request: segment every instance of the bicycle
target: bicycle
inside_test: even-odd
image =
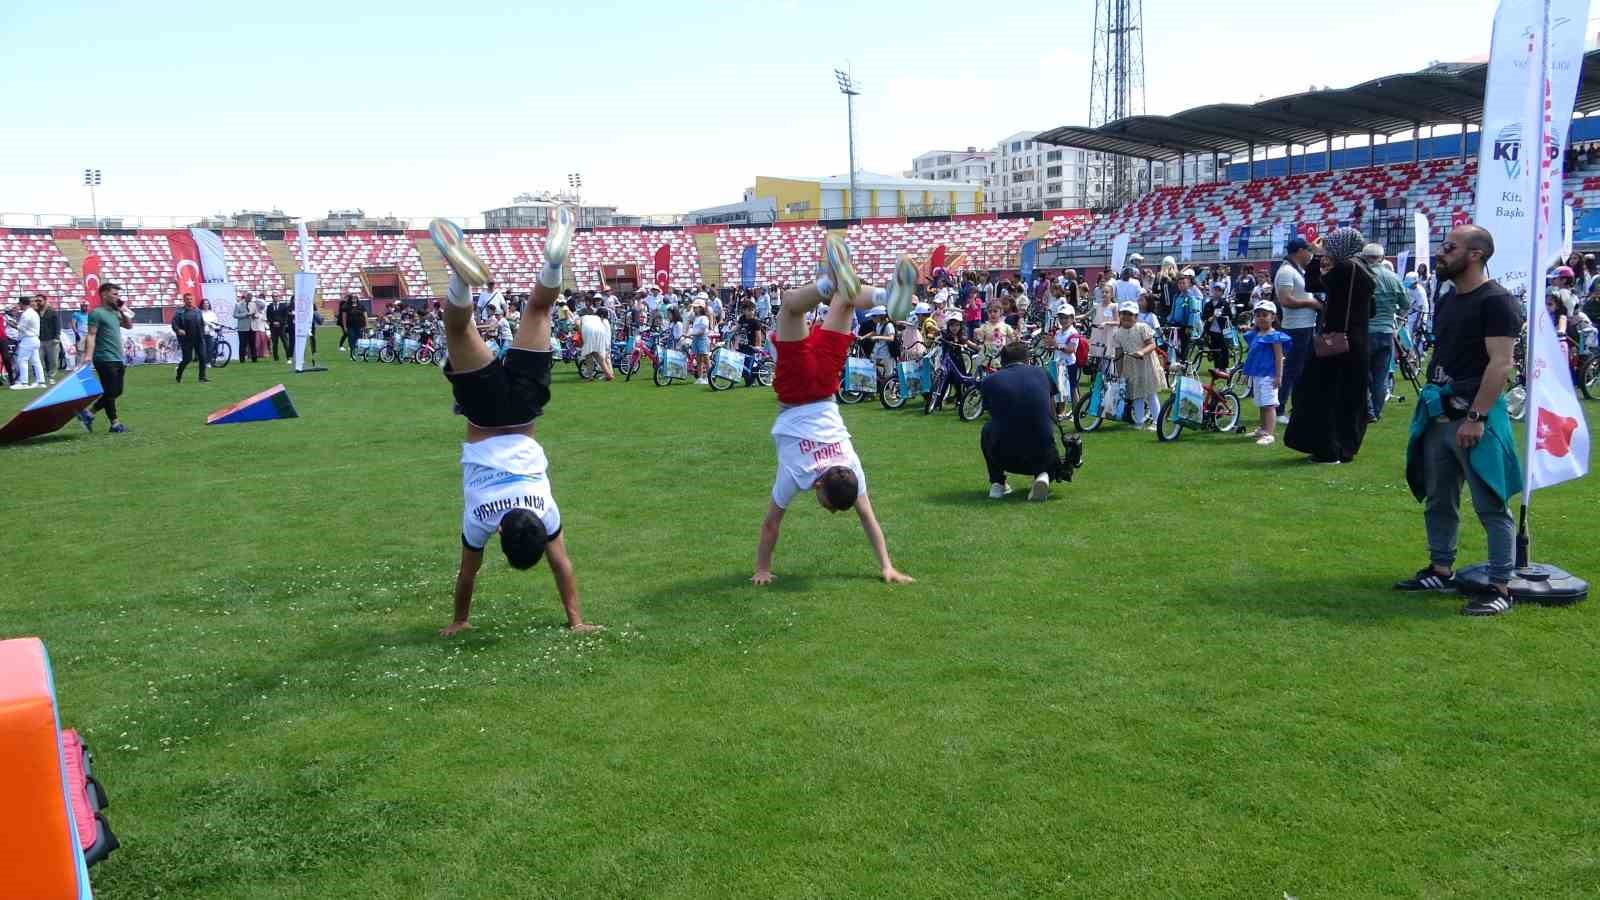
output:
[[[883,408],[893,410],[902,408],[909,399],[922,393],[931,385],[932,377],[931,355],[924,351],[920,360],[908,360],[897,363],[894,376],[883,380],[879,387],[878,398]],[[906,366],[912,366],[919,374],[915,379],[906,379]],[[912,344],[910,355],[916,355],[916,349],[925,347],[922,341]]]
[[[753,379],[753,383],[766,387],[771,387],[775,375],[775,362],[769,353],[763,348],[755,348],[743,353],[745,358],[742,368],[743,379],[724,378],[717,373],[717,357],[725,348],[719,347],[712,355],[711,373],[708,379],[710,387],[715,391],[732,389],[744,379]]]
[[[1196,378],[1188,368],[1184,368],[1166,401],[1161,405],[1157,418],[1157,436],[1160,443],[1179,440],[1185,425],[1222,433],[1231,433],[1238,427],[1243,402],[1228,384],[1235,371],[1212,368],[1209,373],[1210,383],[1200,383],[1204,395],[1198,408],[1185,401],[1182,381],[1186,378]],[[1225,386],[1220,390],[1216,389],[1219,381]]]
[[[950,367],[944,365],[942,358],[932,363],[932,375],[929,389],[925,397],[924,411],[925,416],[941,406],[953,391],[958,418],[962,421],[973,421],[983,413],[982,397],[978,387],[981,376],[967,374],[958,367],[955,371],[956,378],[951,382],[949,371]],[[975,361],[968,352],[962,351],[967,370],[978,371]],[[935,352],[945,353],[941,347]]]
[[[1089,389],[1081,394],[1073,409],[1073,417],[1076,430],[1087,433],[1098,430],[1108,417],[1132,426],[1132,406],[1125,394],[1123,377],[1117,373],[1114,360],[1099,358]]]
[[[212,345],[209,366],[218,369],[225,368],[231,360],[233,355],[233,348],[226,338],[229,332],[237,333],[236,329],[218,324],[215,335],[209,335],[208,339]]]
[[[654,383],[658,386],[667,386],[678,380],[695,381],[700,377],[700,366],[697,355],[687,351],[691,344],[689,338],[685,337],[679,343],[677,350],[666,346],[666,340],[657,346],[657,356],[652,358],[655,368],[653,375]],[[683,375],[676,374],[674,369],[668,366],[668,354],[675,352],[684,357]]]

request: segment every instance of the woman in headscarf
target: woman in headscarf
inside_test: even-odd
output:
[[[1364,440],[1368,391],[1368,326],[1373,313],[1375,278],[1358,256],[1366,240],[1357,229],[1344,226],[1326,237],[1324,244],[1327,255],[1320,261],[1325,302],[1318,345],[1326,334],[1344,333],[1349,347],[1344,353],[1312,356],[1294,390],[1293,415],[1283,440],[1286,447],[1309,455],[1314,462],[1335,464],[1352,461]]]

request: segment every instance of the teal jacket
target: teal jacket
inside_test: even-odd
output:
[[[1504,503],[1508,504],[1511,497],[1522,489],[1523,475],[1504,395],[1497,399],[1485,420],[1484,437],[1468,452],[1468,460],[1473,469]],[[1408,485],[1419,503],[1426,498],[1426,479],[1423,465],[1422,437],[1433,420],[1443,413],[1443,400],[1454,392],[1451,387],[1428,384],[1422,389],[1411,420],[1406,459],[1406,474]]]
[[[1378,334],[1393,334],[1395,330],[1395,319],[1397,314],[1409,311],[1411,300],[1400,278],[1385,266],[1378,265],[1369,267],[1375,277],[1374,298],[1375,309],[1369,325],[1369,333]]]

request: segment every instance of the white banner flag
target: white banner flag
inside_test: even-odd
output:
[[[1397,274],[1402,276],[1407,272],[1407,268],[1410,264],[1411,249],[1401,250],[1398,256],[1395,265]]]
[[[1572,204],[1563,204],[1563,221],[1562,242],[1560,257],[1562,261],[1569,260],[1573,253],[1574,243],[1574,210]]]
[[[298,262],[301,271],[310,271],[309,260],[309,237],[306,225],[303,222],[298,224]]]
[[[1419,266],[1427,265],[1431,274],[1433,265],[1431,255],[1431,226],[1427,216],[1421,212],[1416,212],[1413,216],[1415,257]]]
[[[1114,240],[1111,253],[1111,268],[1114,274],[1119,276],[1125,264],[1131,238],[1128,233],[1120,233]]]
[[[226,255],[222,240],[216,232],[204,229],[190,229],[190,234],[197,247],[203,280],[207,282],[228,282]]]
[[[297,372],[303,369],[304,352],[308,337],[312,333],[314,318],[314,299],[317,287],[317,277],[315,273],[301,272],[294,276],[294,367]]]
[[[1193,256],[1194,234],[1185,225],[1185,229],[1180,239],[1180,261],[1186,263],[1191,261]]]
[[[1218,247],[1218,257],[1219,261],[1227,261],[1230,257],[1228,245],[1232,236],[1232,228],[1224,226],[1219,229],[1216,239]]]
[[[1288,226],[1282,222],[1271,227],[1271,256],[1275,259],[1280,259],[1284,257],[1286,249]]]
[[[1515,296],[1525,311],[1534,288],[1534,274],[1529,270],[1533,259],[1538,165],[1543,106],[1542,79],[1537,75],[1543,40],[1544,0],[1502,0],[1495,15],[1481,131],[1474,223],[1490,231],[1496,244],[1490,275]]]
[[[1533,234],[1534,286],[1541,286],[1546,268],[1557,261],[1562,237],[1554,229],[1563,227],[1561,171],[1565,133],[1569,127],[1576,91],[1576,72],[1583,55],[1581,30],[1586,20],[1588,1],[1553,0],[1535,3],[1522,33],[1532,33],[1538,65],[1516,74],[1535,85],[1539,116],[1531,120],[1535,145],[1545,149],[1537,158],[1537,193],[1530,230]],[[1583,476],[1588,470],[1589,440],[1587,425],[1571,379],[1566,350],[1543,304],[1542,292],[1530,295],[1526,379],[1528,388],[1526,473],[1523,500],[1526,507],[1533,490]],[[1548,28],[1548,44],[1541,44]],[[1501,23],[1497,14],[1497,36]]]

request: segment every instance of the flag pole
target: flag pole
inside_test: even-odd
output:
[[[1548,57],[1549,47],[1549,0],[1540,0],[1541,27],[1539,32],[1537,77],[1539,81],[1540,112],[1537,147],[1536,212],[1532,224],[1535,230],[1525,309],[1525,341],[1524,366],[1532,366],[1534,359],[1534,333],[1532,316],[1542,314],[1542,301],[1535,298],[1543,292],[1546,267],[1543,257],[1549,217],[1549,179],[1552,162],[1549,158],[1550,132]],[[1521,499],[1514,565],[1519,572],[1528,569],[1531,543],[1527,527],[1527,522],[1532,490],[1532,468],[1537,430],[1536,424],[1530,420],[1527,424],[1524,472],[1524,487]],[[1532,391],[1524,372],[1524,391]]]

